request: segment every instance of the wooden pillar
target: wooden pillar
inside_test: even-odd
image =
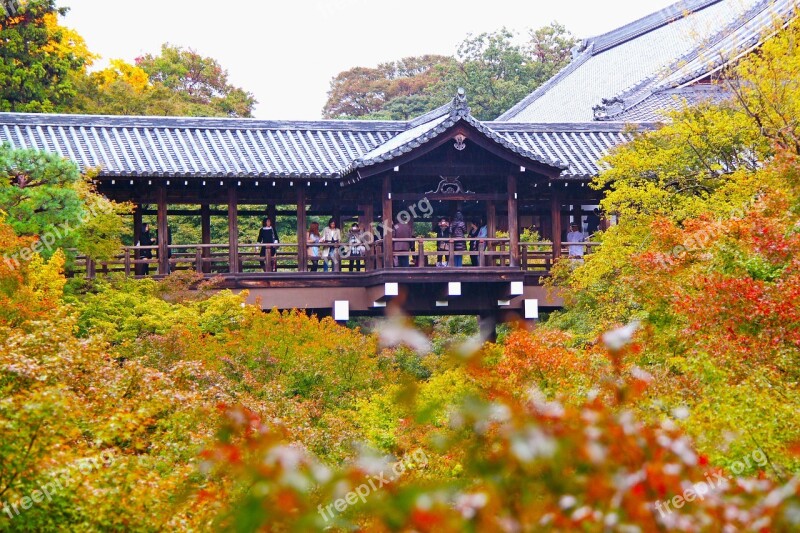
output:
[[[167,200],[166,187],[160,184],[157,188],[157,236],[159,273],[163,275],[169,274],[168,226],[167,213]]]
[[[307,271],[308,262],[307,258],[306,235],[306,200],[305,189],[301,184],[297,189],[297,232],[298,254],[298,271],[303,272]]]
[[[272,203],[267,206],[267,217],[271,220],[273,228],[274,227],[277,229],[277,203]]]
[[[489,238],[494,238],[496,234],[496,207],[493,200],[492,202],[491,200],[487,202],[487,233]]]
[[[135,246],[140,244],[143,221],[142,212],[142,204],[136,204],[133,213],[133,242]],[[135,275],[142,275],[142,265],[136,264],[134,269]],[[135,260],[139,260],[141,256],[140,251],[135,251],[133,257]]]
[[[367,232],[374,221],[374,215],[373,206],[371,202],[369,203],[359,204],[358,209],[361,214],[359,218],[359,224],[362,230]]]
[[[210,212],[210,208],[209,204],[202,204],[200,207],[201,231],[201,242],[205,245],[211,244]],[[211,265],[206,260],[211,258],[211,249],[204,247],[200,256],[204,259],[202,269],[202,273],[210,273],[211,269]]]
[[[513,175],[509,175],[507,179],[508,205],[508,228],[510,244],[509,245],[510,250],[509,257],[509,266],[514,267],[518,267],[520,263],[519,237],[519,227],[517,191],[517,178]]]
[[[229,272],[237,274],[240,270],[238,248],[238,240],[239,236],[238,223],[238,190],[234,182],[228,185],[228,227],[229,231],[228,235],[229,253]]]
[[[384,262],[384,268],[393,268],[393,247],[392,243],[393,221],[391,190],[391,176],[388,174],[383,177],[382,190],[382,222],[385,226],[383,230]]]
[[[553,253],[555,259],[561,256],[561,241],[562,237],[561,220],[561,202],[560,195],[554,186],[552,189],[551,202],[551,223],[552,231]]]
[[[496,215],[496,206],[494,200],[489,200],[487,203],[487,238],[494,238],[496,235],[497,224]],[[484,257],[485,263],[481,263],[481,266],[495,266],[495,256]],[[491,243],[487,242],[485,246],[485,251],[495,251],[496,247],[495,243]]]

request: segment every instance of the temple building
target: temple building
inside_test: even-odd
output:
[[[143,218],[155,214],[157,238],[152,247],[126,247],[118,259],[99,264],[84,258],[76,274],[90,276],[114,272],[141,276],[144,264],[155,277],[186,268],[207,276],[222,276],[222,287],[247,291],[266,308],[303,308],[345,319],[352,314],[379,314],[392,300],[410,314],[478,314],[492,316],[509,312],[536,319],[539,311],[562,305],[557,295],[548,294],[540,285],[554,261],[568,250],[564,243],[571,223],[587,235],[583,249],[590,254],[589,234],[600,224],[613,224],[613,213],[599,219],[595,210],[603,194],[587,185],[599,173],[603,156],[639,131],[655,128],[667,118],[664,112],[706,100],[719,101],[730,97],[716,80],[724,67],[755,48],[794,15],[796,6],[792,0],[685,0],[610,32],[585,40],[574,49],[571,64],[493,122],[479,122],[469,112],[469,95],[460,90],[448,104],[410,121],[277,121],[238,119],[0,113],[0,142],[57,153],[76,162],[82,170],[97,169],[97,190],[114,200],[132,202],[136,207],[129,223],[134,242],[139,242]],[[418,232],[414,237],[398,237],[397,226],[406,223],[427,224],[432,231],[440,216],[451,220],[457,212],[485,227],[486,236],[475,246],[452,237],[438,241]],[[238,220],[243,216],[275,218],[289,214],[296,219],[296,240],[278,244],[241,240]],[[201,226],[201,243],[170,243],[169,218],[176,215],[197,215]],[[309,219],[319,219],[323,228],[331,218],[343,236],[339,243],[308,243]],[[227,218],[228,238],[223,242],[211,242],[211,216]],[[364,231],[357,246],[346,240],[347,230],[357,220]],[[520,239],[527,227],[536,230],[541,240]]]

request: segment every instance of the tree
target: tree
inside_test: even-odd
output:
[[[31,259],[32,252],[40,252],[47,258],[59,248],[75,247],[95,259],[106,258],[116,252],[121,244],[119,238],[123,228],[122,218],[118,215],[128,210],[128,206],[114,203],[94,191],[90,179],[82,176],[74,163],[62,158],[56,154],[29,149],[15,149],[3,144],[0,148],[0,209],[5,215],[6,221],[19,236],[35,237],[38,242],[29,249],[24,249],[9,259],[14,263]]]
[[[162,86],[178,97],[185,106],[184,114],[194,116],[216,116],[249,117],[256,102],[252,94],[232,85],[228,81],[228,74],[215,59],[202,56],[192,49],[186,49],[165,43],[162,47],[160,55],[147,54],[136,59],[136,66],[145,72],[154,86]]]
[[[568,63],[575,40],[561,24],[553,23],[536,30],[529,30],[529,41],[519,44],[514,33],[504,28],[496,32],[470,36],[461,43],[456,54],[458,66],[443,77],[439,84],[431,89],[432,93],[452,95],[459,86],[466,89],[473,115],[482,120],[492,120],[521,100]]]
[[[800,36],[800,26],[796,21],[785,30],[779,30],[755,52],[737,61],[721,78],[733,94],[731,101],[716,105],[708,103],[672,114],[670,123],[655,131],[641,134],[607,158],[608,169],[595,180],[595,187],[607,189],[603,209],[621,214],[620,223],[601,235],[603,246],[578,266],[568,261],[560,262],[554,278],[570,289],[571,303],[566,311],[556,316],[550,325],[575,329],[588,343],[610,326],[636,319],[646,325],[647,341],[640,356],[631,359],[657,375],[652,411],[661,416],[676,407],[688,407],[692,415],[682,424],[711,457],[745,453],[755,445],[770,456],[776,477],[798,469],[798,460],[791,450],[800,437],[796,415],[800,401],[797,387],[800,338],[800,279],[797,258],[800,253],[800,190],[797,170],[800,145],[795,117],[800,107],[800,57],[794,44]]]
[[[447,102],[460,86],[466,89],[473,115],[482,120],[493,119],[523,98],[568,63],[575,40],[563,26],[554,23],[535,30],[529,30],[527,40],[520,43],[514,33],[504,28],[496,32],[470,36],[461,43],[455,57],[437,56],[414,57],[382,64],[375,68],[356,67],[341,73],[332,80],[323,114],[327,118],[357,118],[407,120],[431,110]]]
[[[408,57],[397,61],[380,64],[377,68],[356,67],[338,74],[331,82],[331,87],[328,93],[328,100],[323,110],[323,117],[328,118],[361,117],[381,111],[387,103],[397,98],[421,97],[425,89],[433,84],[439,75],[440,68],[448,68],[453,62],[453,58],[435,55],[425,55],[417,57]]]
[[[64,110],[76,93],[73,75],[82,72],[84,68],[93,58],[86,48],[82,38],[74,32],[58,25],[57,17],[66,13],[66,8],[57,8],[55,0],[31,0],[20,4],[6,3],[0,15],[0,42],[4,43],[0,49],[0,111],[35,112],[50,112]],[[6,9],[16,4],[13,14]]]

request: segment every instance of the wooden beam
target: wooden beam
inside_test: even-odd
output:
[[[384,228],[383,235],[384,263],[384,268],[393,268],[393,247],[392,242],[393,220],[391,192],[391,175],[387,174],[383,176],[382,189],[382,223],[388,226]]]
[[[232,183],[228,185],[228,227],[229,231],[228,235],[229,251],[229,267],[231,273],[239,273],[238,236],[239,238],[238,221],[238,192],[236,184]]]
[[[501,201],[505,199],[506,195],[502,193],[485,193],[463,194],[427,194],[421,193],[399,193],[393,194],[393,200],[404,202],[418,202],[421,198],[426,197],[431,201]]]
[[[297,188],[297,232],[298,254],[298,271],[305,272],[308,266],[306,240],[306,206],[305,189],[302,185]]]
[[[561,235],[562,231],[561,224],[561,199],[555,187],[553,187],[551,199],[551,214],[550,212],[552,233],[553,251],[554,258],[560,257],[561,253]]]
[[[162,185],[157,187],[157,236],[159,273],[165,275],[169,273],[169,252],[168,248],[169,238],[169,230],[167,216],[167,195],[166,187]]]
[[[510,267],[519,267],[519,221],[517,209],[517,179],[515,175],[508,175],[507,180],[508,206],[508,228],[510,243]]]

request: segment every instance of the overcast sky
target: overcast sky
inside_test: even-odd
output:
[[[503,26],[516,30],[541,27],[555,20],[563,24],[579,38],[602,33],[671,4],[674,0],[491,0],[481,1],[401,0],[397,1],[365,0],[152,0],[61,0],[59,4],[71,7],[64,24],[77,30],[86,40],[91,50],[104,58],[121,58],[131,62],[138,55],[158,51],[162,42],[190,47],[204,55],[214,57],[228,70],[231,82],[254,93],[258,101],[254,116],[267,119],[319,119],[331,79],[339,72],[354,66],[374,66],[381,62],[426,53],[452,55],[466,35],[496,30]]]

